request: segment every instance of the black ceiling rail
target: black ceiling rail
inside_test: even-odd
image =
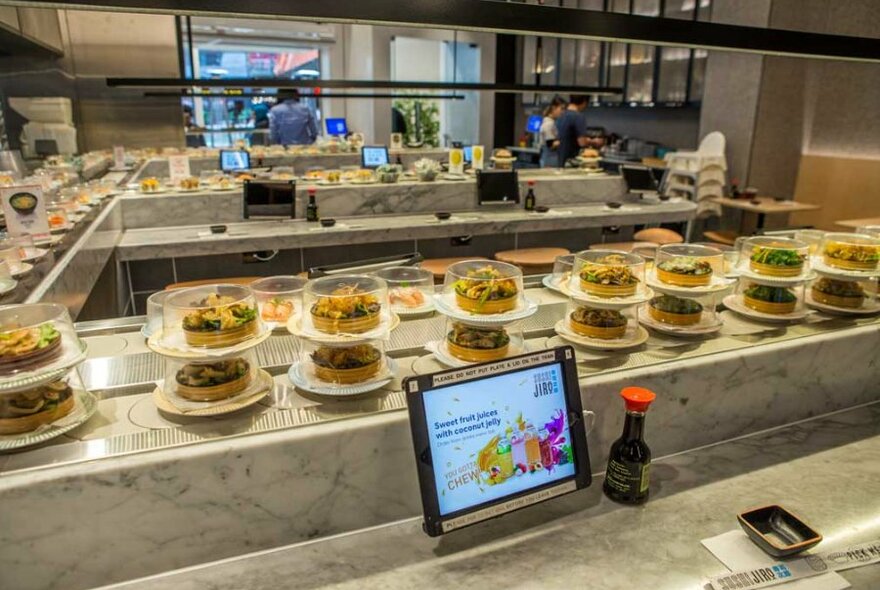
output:
[[[309,21],[403,26],[549,36],[750,52],[762,54],[880,62],[880,38],[866,38],[662,18],[489,0],[336,0],[327,3],[310,0],[127,0],[12,0],[4,3],[17,5],[199,15],[219,15]]]
[[[107,86],[122,88],[178,88],[182,90],[191,87],[215,87],[238,88],[243,87],[345,89],[405,90],[471,91],[481,90],[506,93],[514,93],[529,92],[589,94],[615,94],[621,92],[621,88],[565,85],[553,86],[538,86],[530,84],[478,82],[440,82],[377,80],[302,80],[269,78],[251,79],[240,78],[218,79],[136,78],[114,78],[106,78]]]
[[[437,100],[465,100],[467,96],[456,94],[401,94],[379,93],[300,93],[301,98],[330,99],[414,99]],[[236,93],[211,93],[191,92],[185,91],[148,91],[143,93],[143,97],[154,98],[224,98],[228,99],[245,98],[275,98],[274,94],[250,92]]]

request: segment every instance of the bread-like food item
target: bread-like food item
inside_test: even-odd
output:
[[[511,338],[503,327],[480,327],[456,323],[447,335],[447,348],[452,356],[468,362],[482,362],[502,359],[507,355]]]
[[[494,155],[495,158],[512,158],[514,157],[511,151],[507,149],[502,148],[495,150]]]
[[[248,304],[238,302],[232,297],[212,293],[196,304],[202,309],[196,309],[186,314],[183,320],[183,328],[187,344],[212,348],[232,346],[240,343],[255,335],[259,329],[256,310]]]
[[[42,425],[49,424],[69,414],[75,406],[75,400],[72,389],[63,379],[16,392],[0,394],[0,435],[8,435],[19,434],[36,430]]]
[[[600,158],[600,152],[592,148],[585,148],[581,150],[580,155],[581,158],[585,159]]]
[[[503,276],[500,270],[490,265],[468,271],[467,276],[459,279],[454,283],[457,305],[463,310],[479,314],[492,314],[512,311],[517,305],[518,287],[515,278]]]
[[[175,376],[177,394],[181,397],[195,401],[216,401],[232,397],[246,390],[251,384],[253,377],[250,365],[244,358],[235,358],[211,363],[188,363],[178,370]]]
[[[371,293],[365,293],[356,284],[341,286],[333,291],[330,296],[319,297],[310,310],[314,327],[323,332],[334,334],[339,333],[349,333],[354,334],[363,333],[377,327],[380,323],[381,304],[376,296]]]
[[[57,330],[52,322],[47,322],[35,327],[11,330],[0,333],[0,374],[9,373],[25,369],[36,368],[57,356],[61,351],[61,333]]]
[[[158,179],[151,177],[140,180],[140,190],[146,193],[160,191],[161,185]]]
[[[325,382],[341,384],[348,384],[359,383],[367,380],[379,373],[382,354],[377,348],[369,344],[360,344],[351,346],[321,346],[310,355],[315,367],[315,372],[318,378]]]
[[[178,187],[183,190],[197,190],[200,186],[200,180],[195,177],[189,177],[179,180]]]
[[[573,331],[580,335],[592,338],[607,340],[621,338],[625,335],[627,324],[627,319],[622,313],[616,310],[591,308],[586,306],[580,306],[569,314],[569,325]]]

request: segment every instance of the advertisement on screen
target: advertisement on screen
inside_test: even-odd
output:
[[[424,395],[424,406],[440,515],[446,515],[575,476],[576,471],[561,365],[553,364],[501,375],[483,381],[462,383],[434,389]]]

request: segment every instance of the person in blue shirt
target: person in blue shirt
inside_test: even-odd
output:
[[[583,112],[587,107],[588,99],[587,95],[572,95],[570,102],[565,110],[556,120],[559,144],[557,151],[559,160],[558,165],[563,168],[568,160],[577,156],[581,148],[589,145],[589,138],[587,134],[587,128],[586,119]]]
[[[307,105],[300,103],[299,92],[295,89],[290,90],[279,90],[278,94],[280,102],[273,107],[269,112],[270,143],[275,144],[287,145],[300,144],[313,144],[318,136],[318,128],[315,116]]]

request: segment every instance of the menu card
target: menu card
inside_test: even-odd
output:
[[[175,185],[178,181],[191,177],[190,162],[189,157],[185,155],[173,155],[168,157],[169,165],[169,174],[171,182]]]
[[[478,170],[484,170],[484,155],[485,153],[484,146],[480,145],[474,145],[472,148],[472,165],[473,169]]]
[[[457,148],[452,148],[449,153],[449,174],[464,174],[464,153],[463,149]]]
[[[8,232],[12,236],[31,235],[37,238],[47,238],[50,233],[50,229],[42,187],[38,185],[27,185],[25,186],[12,186],[0,188],[0,198]]]

